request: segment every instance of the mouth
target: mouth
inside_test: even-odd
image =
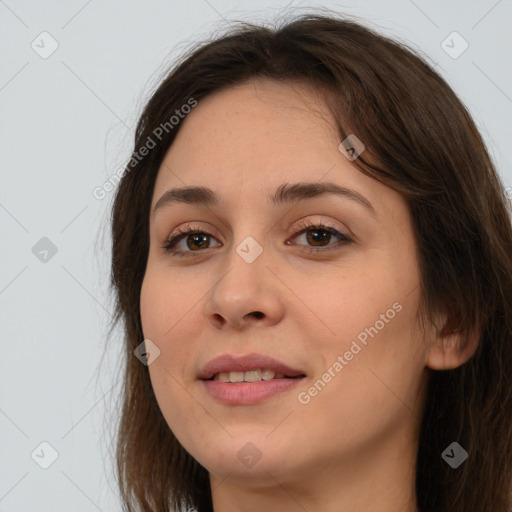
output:
[[[284,363],[268,356],[255,353],[237,357],[227,354],[213,359],[206,364],[197,376],[198,380],[206,380],[236,383],[245,382],[251,382],[267,381],[277,379],[294,379],[305,377],[306,373],[301,370],[292,368]]]
[[[229,383],[235,383],[246,382],[250,383],[262,381],[268,381],[278,379],[296,379],[305,377],[305,374],[291,375],[286,375],[281,372],[277,372],[271,369],[255,369],[247,371],[239,371],[221,372],[214,374],[211,378],[203,380],[218,381]]]
[[[239,357],[228,355],[221,356],[210,361],[199,373],[198,380],[202,381],[204,388],[210,397],[223,404],[232,406],[255,405],[263,402],[270,398],[293,390],[306,377],[306,373],[302,370],[295,369],[273,358],[259,354],[250,354]]]

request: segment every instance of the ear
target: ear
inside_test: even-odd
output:
[[[453,318],[445,320],[441,330],[437,331],[428,351],[427,366],[434,370],[447,370],[456,368],[467,362],[475,353],[479,343],[481,330],[481,323],[471,331],[457,331],[452,327],[454,324]]]

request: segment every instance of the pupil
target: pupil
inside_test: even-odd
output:
[[[315,229],[317,230],[311,230],[307,233],[313,233],[312,237],[308,235],[308,242],[313,242],[313,244],[324,241],[325,241],[326,238],[328,243],[331,234],[325,230],[319,229]]]
[[[194,234],[189,236],[189,241],[191,237],[193,240],[192,244],[197,244],[200,248],[206,241],[206,245],[208,245],[208,242],[207,235],[203,234]],[[190,246],[190,244],[186,244],[189,246],[189,250],[190,249],[194,248]]]

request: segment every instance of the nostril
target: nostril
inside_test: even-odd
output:
[[[258,311],[252,313],[253,316],[259,319],[260,319],[265,315],[262,312]]]

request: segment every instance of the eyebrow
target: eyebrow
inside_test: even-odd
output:
[[[361,194],[351,189],[329,182],[317,183],[301,182],[293,184],[285,183],[279,186],[274,193],[268,197],[268,201],[276,206],[293,203],[303,200],[330,194],[338,195],[355,202],[366,208],[373,216],[377,216],[375,210],[372,204]],[[199,186],[189,186],[187,187],[171,189],[164,193],[156,203],[154,207],[153,212],[162,207],[177,203],[181,203],[210,206],[218,206],[220,202],[219,198],[213,190],[207,187]]]

